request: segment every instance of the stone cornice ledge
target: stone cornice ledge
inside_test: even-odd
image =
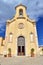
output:
[[[26,19],[26,17],[17,17],[17,19]]]

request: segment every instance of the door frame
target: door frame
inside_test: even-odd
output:
[[[25,54],[23,55],[18,55],[18,39],[19,37],[23,37],[24,39],[24,43],[25,41],[25,37],[23,36],[18,36],[17,39],[17,56],[25,56],[26,54],[26,48],[25,46],[27,45],[24,45],[24,49],[25,47],[24,52]]]

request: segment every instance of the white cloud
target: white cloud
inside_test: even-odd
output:
[[[43,15],[43,0],[28,0],[28,6],[27,4],[28,10],[27,9],[28,15],[30,15],[31,18],[38,20],[38,17],[42,15]]]
[[[43,0],[2,0],[3,2],[11,6],[11,7],[15,7],[15,5],[17,5],[21,3],[25,4],[26,5],[28,10],[27,11],[27,12],[30,17],[31,18],[37,20],[39,19],[37,18],[41,15],[43,15]]]
[[[27,13],[30,17],[31,18],[36,20],[37,21],[39,16],[43,15],[43,0],[0,0],[0,29],[2,26],[4,22],[5,24],[5,22],[7,18],[11,18],[13,15],[15,10],[14,9],[15,6],[21,3],[27,6]],[[1,23],[2,21],[2,25]]]
[[[21,0],[1,0],[4,2],[8,4],[20,3],[23,1]]]

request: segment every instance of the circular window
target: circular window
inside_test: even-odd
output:
[[[18,25],[19,29],[23,29],[24,28],[24,24],[23,23],[19,23],[19,27]]]

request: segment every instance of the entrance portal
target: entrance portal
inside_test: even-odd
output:
[[[18,55],[20,56],[25,55],[25,38],[23,36],[19,36],[18,39],[18,46],[17,44],[18,48]]]

